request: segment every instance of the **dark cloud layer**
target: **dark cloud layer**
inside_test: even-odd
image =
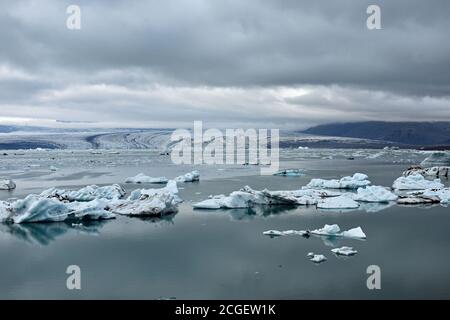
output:
[[[347,120],[410,120],[418,115],[431,121],[450,117],[450,41],[448,41],[450,2],[445,0],[335,1],[268,0],[224,1],[219,0],[119,1],[66,1],[30,1],[0,2],[0,117],[26,117],[49,119],[71,118],[78,120],[95,117],[106,122],[153,123],[175,123],[197,119],[214,122],[269,123],[275,125],[303,126],[340,119]],[[69,4],[80,5],[82,13],[82,30],[74,31],[66,29],[66,9]],[[366,26],[366,9],[369,4],[379,4],[382,11],[382,30],[368,30]]]

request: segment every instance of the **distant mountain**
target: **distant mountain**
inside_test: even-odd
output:
[[[450,145],[450,122],[393,122],[371,121],[369,122],[339,123],[327,124],[316,126],[303,131],[303,133],[328,136],[360,138],[393,142],[406,145],[425,146],[446,146]]]

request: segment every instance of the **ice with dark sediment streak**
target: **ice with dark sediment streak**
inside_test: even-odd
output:
[[[5,180],[0,180],[0,190],[12,190],[16,188],[16,183],[13,181],[9,179],[3,179]]]
[[[261,191],[255,190],[247,186],[240,190],[232,192],[229,196],[221,195],[212,196],[211,198],[194,204],[193,207],[197,209],[219,209],[223,208],[227,209],[240,208],[248,208],[257,205],[316,205],[320,198],[337,196],[340,195],[332,191],[320,190],[306,190],[276,191],[270,191],[266,189]]]
[[[420,166],[413,166],[404,172],[403,171],[403,176],[408,176],[416,174],[419,174],[423,176],[430,177],[448,177],[450,172],[450,166],[436,166],[428,168],[424,168]]]
[[[434,152],[424,160],[421,162],[421,166],[425,167],[442,166],[450,166],[450,152]]]
[[[446,205],[450,203],[450,188],[444,188],[440,189],[429,189],[417,191],[410,192],[404,196],[400,197],[397,202],[399,204],[406,204],[410,205],[421,204],[427,204],[440,203]]]

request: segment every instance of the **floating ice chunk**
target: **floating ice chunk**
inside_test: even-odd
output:
[[[361,227],[357,227],[346,231],[343,231],[341,234],[342,237],[349,238],[362,239],[366,239],[366,236]]]
[[[313,253],[311,257],[309,252],[308,256],[310,257],[310,261],[311,261],[318,264],[326,261],[327,259],[324,255],[320,254],[315,254]]]
[[[58,168],[54,166],[50,166],[49,170],[50,168],[50,172],[51,171],[55,172],[58,171]]]
[[[339,226],[335,224],[331,225],[326,224],[323,228],[310,231],[311,234],[315,235],[324,236],[339,237],[343,237],[359,239],[365,239],[366,237],[360,226],[349,230],[341,232]]]
[[[12,215],[10,217],[14,223],[36,222],[57,221],[64,221],[68,217],[69,209],[65,204],[55,199],[44,198],[34,195],[28,195],[25,199],[17,201],[11,204]]]
[[[317,208],[324,209],[354,209],[359,207],[359,204],[348,196],[344,195],[340,195],[342,196],[326,198],[321,200],[317,203]]]
[[[97,199],[105,199],[110,200],[121,199],[125,194],[124,190],[119,184],[115,184],[110,186],[99,187],[95,185],[85,187],[79,190],[73,191],[60,190],[55,188],[53,188],[43,191],[40,196],[48,198],[56,198],[61,201],[91,201]]]
[[[73,218],[77,219],[100,220],[111,219],[115,218],[115,215],[106,209],[109,209],[109,205],[107,201],[103,199],[97,199],[87,202],[73,202],[66,204],[70,211],[69,218],[73,217]]]
[[[368,186],[364,188],[358,188],[357,193],[354,197],[354,200],[364,202],[385,202],[394,201],[398,199],[398,197],[390,191],[385,188],[381,186]]]
[[[305,236],[309,235],[309,233],[308,231],[298,230],[291,230],[283,231],[273,230],[270,230],[263,232],[264,233],[262,234],[273,237],[286,236],[296,235]]]
[[[298,149],[301,150],[307,150],[310,148],[306,146],[299,146]]]
[[[269,230],[264,232],[263,233],[263,234],[268,236],[275,237],[284,236],[284,233],[282,231],[274,230]]]
[[[429,168],[423,168],[420,166],[414,166],[403,172],[403,176],[408,176],[412,175],[419,174],[423,176],[430,176],[438,177],[442,176],[444,177],[448,177],[450,172],[450,167],[448,166],[437,166]]]
[[[176,178],[174,179],[178,182],[192,182],[199,181],[200,177],[200,173],[198,171],[194,170],[194,171],[187,173]]]
[[[146,175],[142,173],[140,173],[134,177],[130,177],[125,180],[125,183],[144,184],[148,183],[149,184],[163,184],[168,182],[168,179],[164,177],[151,177]]]
[[[283,169],[285,170],[281,170],[273,174],[275,176],[300,176],[304,174],[302,170],[298,169]]]
[[[428,204],[439,203],[446,204],[450,203],[450,188],[445,188],[441,189],[428,189],[421,191],[411,192],[407,195],[398,199],[397,204],[407,204],[411,205],[418,204]]]
[[[356,189],[360,187],[364,187],[372,183],[368,179],[367,175],[360,173],[356,173],[352,176],[347,176],[340,179],[339,180],[335,179],[330,180],[320,179],[313,179],[307,184],[305,188],[316,188],[321,189],[325,188],[332,189]]]
[[[14,181],[7,179],[5,180],[0,180],[0,190],[12,190],[16,188],[16,185]]]
[[[394,181],[393,185],[393,189],[400,190],[415,190],[436,189],[440,189],[444,187],[440,180],[441,179],[430,180],[426,180],[422,175],[418,174],[413,174],[406,177],[400,177]]]
[[[195,204],[193,206],[198,209],[243,208],[248,208],[257,205],[314,205],[321,199],[327,197],[334,197],[340,195],[338,193],[322,190],[306,189],[287,191],[270,191],[266,189],[261,191],[254,190],[247,186],[238,191],[232,192],[229,196],[221,195],[215,196]]]
[[[450,152],[435,152],[428,157],[423,161],[422,161],[421,165],[425,167],[438,166],[450,166]]]
[[[119,200],[113,201],[110,205],[112,212],[123,215],[138,216],[159,216],[178,212],[178,205],[181,201],[177,194],[178,194],[178,189],[174,180],[170,180],[164,188],[156,189],[145,189],[133,191],[127,200]]]
[[[357,251],[352,248],[354,247],[350,247],[344,246],[340,248],[335,248],[331,250],[334,253],[338,255],[348,256],[352,256],[358,253],[357,252]]]

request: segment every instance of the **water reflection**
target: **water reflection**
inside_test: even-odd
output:
[[[53,241],[57,240],[57,238],[65,234],[70,230],[75,230],[85,234],[98,235],[101,228],[108,221],[102,220],[104,221],[99,221],[85,222],[78,224],[67,222],[37,223],[15,224],[0,224],[0,230],[5,233],[9,234],[20,240],[33,244],[48,245]]]

